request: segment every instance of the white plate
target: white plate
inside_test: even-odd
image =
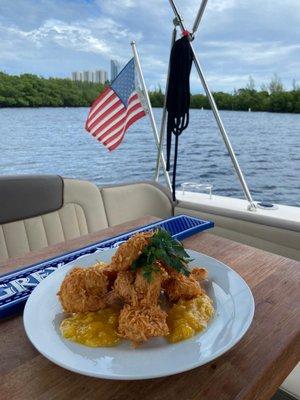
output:
[[[254,310],[254,299],[248,286],[240,276],[226,265],[210,257],[191,250],[186,250],[193,259],[189,266],[201,266],[207,268],[209,275],[209,280],[206,289],[214,303],[215,313],[206,330],[190,339],[174,344],[168,344],[164,338],[154,338],[138,348],[134,350],[128,341],[123,341],[119,346],[108,348],[90,348],[67,340],[61,337],[59,327],[64,315],[56,294],[67,272],[75,266],[88,266],[93,264],[98,260],[109,262],[116,249],[111,249],[83,257],[64,266],[50,275],[35,288],[27,301],[24,312],[24,326],[29,339],[39,352],[56,364],[69,370],[85,375],[102,378],[130,380],[145,379],[166,376],[189,370],[207,363],[218,357],[230,349],[241,339],[248,329],[253,318]]]

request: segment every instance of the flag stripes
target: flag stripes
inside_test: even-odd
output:
[[[119,98],[111,88],[107,88],[101,95],[92,105],[86,123],[86,130],[92,134],[98,141],[102,142],[107,149],[111,151],[117,148],[123,139],[126,131],[131,125],[139,119],[145,116],[145,112],[140,101],[137,93],[133,92],[128,100],[128,106],[126,108]]]
[[[86,130],[109,150],[111,151],[117,148],[122,141],[127,130],[132,124],[145,115],[145,111],[140,100],[136,87],[138,80],[135,73],[135,63],[133,57],[113,82],[111,86],[106,87],[102,94],[94,101],[90,109],[85,126]]]

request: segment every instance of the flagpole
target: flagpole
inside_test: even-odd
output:
[[[155,142],[158,150],[159,148],[159,135],[157,127],[152,108],[148,92],[145,81],[143,75],[142,70],[136,45],[135,41],[132,41],[131,44],[132,49],[136,65],[137,70],[140,78],[141,84],[146,100],[148,108],[149,116],[153,131],[154,135]],[[163,154],[161,152],[160,157],[160,159],[168,188],[172,191],[172,187],[169,175],[166,169],[166,162]]]
[[[199,61],[193,46],[191,42],[192,38],[192,35],[190,35],[190,46],[192,51],[194,64],[195,66],[209,102],[222,137],[230,157],[236,173],[241,184],[244,194],[247,199],[249,203],[248,211],[256,211],[256,206],[253,200],[249,189],[241,169],[234,151],[224,126],[218,109],[213,96],[210,90]],[[186,31],[186,27],[174,1],[175,0],[168,0],[178,21],[182,32]],[[197,21],[201,19],[203,12],[199,12],[196,17],[194,28],[198,28],[199,23],[198,25]],[[204,12],[205,1],[203,1],[201,6]]]
[[[166,84],[163,109],[161,124],[160,131],[159,146],[157,156],[156,166],[155,177],[155,181],[159,181],[159,175],[161,154],[163,154],[163,145],[164,135],[166,127],[167,115],[166,103],[167,99],[167,93],[169,84],[170,66],[170,61],[168,67]],[[171,51],[176,39],[177,32],[175,23],[175,19],[174,22],[174,28],[172,32],[171,45]]]

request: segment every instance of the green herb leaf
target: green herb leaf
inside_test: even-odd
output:
[[[180,242],[172,238],[172,236],[165,230],[159,228],[150,239],[148,246],[145,247],[138,259],[133,262],[131,269],[135,271],[140,268],[142,269],[143,275],[150,283],[151,281],[153,272],[157,272],[159,270],[155,264],[158,260],[164,263],[169,267],[189,277],[190,272],[187,268],[187,264],[191,261],[191,259]]]

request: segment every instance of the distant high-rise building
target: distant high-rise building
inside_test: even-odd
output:
[[[78,71],[72,72],[71,79],[74,81],[80,81],[96,83],[100,83],[104,84],[108,79],[108,75],[106,71],[102,70],[98,70],[94,71],[87,70],[82,72]]]
[[[94,79],[95,83],[101,83],[101,70],[96,70],[94,75]]]
[[[83,71],[83,81],[86,82],[93,82],[94,80],[94,73],[91,71]]]
[[[111,60],[111,81],[112,81],[116,78],[120,71],[120,65],[118,61],[116,60]]]
[[[72,80],[75,81],[82,81],[82,72],[76,71],[74,72],[72,72]]]
[[[104,83],[108,82],[108,75],[107,71],[104,71]]]
[[[108,79],[107,74],[107,72],[103,70],[96,70],[95,73],[95,78],[94,82],[98,83],[105,84],[105,83]]]

